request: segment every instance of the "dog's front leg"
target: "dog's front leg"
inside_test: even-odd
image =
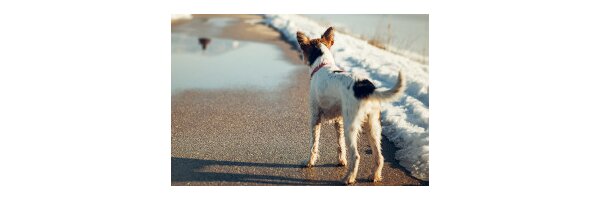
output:
[[[315,106],[311,105],[310,114],[311,115],[310,120],[310,127],[312,134],[312,143],[309,161],[308,160],[307,167],[311,167],[314,166],[318,156],[318,153],[319,141],[321,124],[320,115],[319,109]]]

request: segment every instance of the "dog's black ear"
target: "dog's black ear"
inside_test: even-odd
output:
[[[321,37],[321,38],[325,44],[328,48],[332,48],[331,47],[334,43],[334,29],[333,27],[329,27],[324,33]]]
[[[297,33],[297,40],[298,42],[301,47],[304,46],[308,45],[310,40],[305,34],[299,31]]]

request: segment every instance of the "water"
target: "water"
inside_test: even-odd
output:
[[[237,22],[239,22],[239,20],[233,18],[217,17],[211,18],[194,18],[191,20],[174,28],[175,31],[181,33],[186,33],[194,35],[203,36],[210,36],[212,37],[220,35],[224,28]]]
[[[288,75],[292,70],[297,69],[296,66],[287,61],[279,48],[274,45],[254,42],[231,40],[232,39],[209,38],[210,41],[204,50],[199,41],[199,37],[186,33],[172,32],[171,37],[172,48],[171,55],[171,89],[173,93],[189,89],[223,89],[246,88],[270,90],[275,88],[283,83]]]
[[[429,38],[429,15],[355,15],[357,14],[349,15],[337,15],[302,15],[317,21],[324,25],[337,27],[337,28],[367,39],[375,39],[388,44],[395,48],[402,50],[407,50],[411,52],[425,56],[428,56]]]

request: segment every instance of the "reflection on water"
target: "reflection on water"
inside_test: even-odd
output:
[[[203,50],[206,50],[207,46],[210,42],[211,41],[210,38],[199,38],[199,42],[201,45]]]
[[[203,50],[198,37],[191,36],[184,33],[172,33],[171,70],[171,86],[172,94],[187,89],[213,89],[246,88],[273,89],[284,82],[286,77],[296,66],[284,59],[280,49],[274,45],[252,42],[242,42],[228,39],[210,38],[206,44],[210,43],[210,47]]]
[[[219,28],[222,28],[229,25],[234,22],[238,20],[233,18],[229,18],[213,17],[215,18],[211,18],[203,19],[205,22],[213,26],[215,26]]]
[[[215,17],[213,18],[194,18],[182,24],[172,28],[172,32],[177,32],[181,33],[183,32],[198,36],[207,37],[214,37],[219,35],[223,30],[223,28],[238,22],[239,20],[232,18]]]
[[[172,54],[177,53],[192,53],[196,52],[208,55],[216,55],[224,53],[240,47],[240,43],[236,40],[218,39],[214,39],[203,37],[197,38],[185,33],[171,33],[171,40]],[[210,48],[207,47],[210,43]]]

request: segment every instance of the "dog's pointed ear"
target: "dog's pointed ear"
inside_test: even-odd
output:
[[[332,48],[331,47],[334,43],[334,29],[333,27],[329,27],[324,33],[321,37],[321,38],[324,42],[328,48]]]
[[[297,40],[300,46],[302,47],[308,45],[310,40],[309,39],[303,32],[298,31],[297,34]]]

